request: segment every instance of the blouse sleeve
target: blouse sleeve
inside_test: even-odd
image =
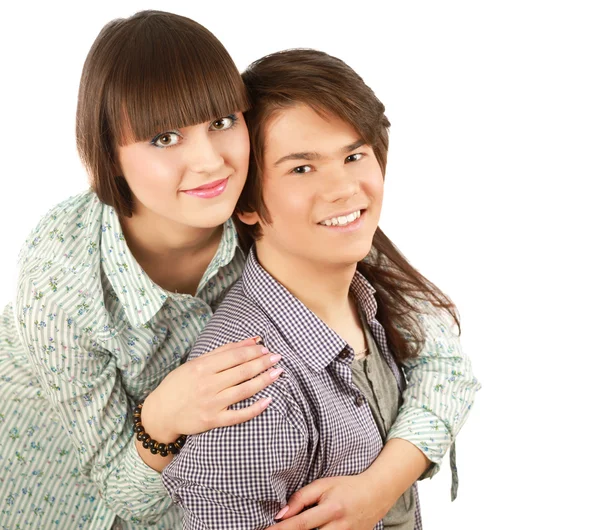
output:
[[[132,405],[122,385],[115,358],[93,339],[89,330],[78,320],[77,325],[69,314],[87,312],[85,301],[55,300],[51,297],[54,278],[45,276],[43,286],[39,278],[33,279],[24,275],[20,280],[15,310],[20,339],[43,389],[59,417],[67,437],[78,454],[81,467],[80,472],[88,477],[97,485],[103,502],[120,517],[129,521],[150,524],[156,523],[172,504],[159,474],[144,463],[136,449],[131,416]]]
[[[403,394],[403,402],[397,418],[388,435],[388,439],[401,438],[411,442],[424,453],[433,465],[421,478],[431,477],[438,472],[443,458],[448,449],[454,444],[455,439],[467,418],[474,401],[475,393],[481,386],[473,374],[470,360],[462,351],[455,324],[448,313],[431,307],[418,315],[425,334],[425,343],[418,357],[405,361],[404,370],[407,381],[407,386]],[[451,463],[453,480],[452,491],[452,499],[456,496],[457,478],[454,460],[454,450],[451,450]]]

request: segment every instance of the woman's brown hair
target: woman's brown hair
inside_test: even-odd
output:
[[[79,154],[90,175],[92,187],[102,202],[114,207],[119,215],[132,216],[132,197],[128,185],[120,173],[116,148],[120,145],[149,139],[161,132],[213,120],[248,108],[246,92],[238,70],[230,56],[218,39],[203,26],[186,17],[159,11],[142,11],[128,18],[112,20],[102,29],[91,48],[84,65],[80,85],[76,121],[76,135]]]
[[[341,60],[316,50],[294,49],[269,55],[251,64],[242,75],[248,91],[251,107],[246,113],[252,148],[248,178],[237,207],[239,212],[257,212],[266,223],[270,222],[270,216],[262,196],[262,174],[265,133],[270,121],[278,112],[299,104],[306,104],[322,116],[334,115],[354,127],[361,139],[372,148],[384,175],[386,170],[390,123],[385,115],[385,107],[357,73]],[[432,305],[448,312],[459,326],[456,308],[450,299],[416,270],[378,226],[375,234],[371,253],[356,266],[376,290],[377,318],[386,330],[388,341],[397,361],[402,364],[408,358],[417,356],[424,343],[424,332],[419,321],[419,314],[424,311],[423,306]],[[247,251],[261,235],[259,224],[249,226],[235,219],[242,247]]]

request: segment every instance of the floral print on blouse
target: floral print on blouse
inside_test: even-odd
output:
[[[157,386],[167,374],[185,360],[197,337],[232,284],[239,278],[245,262],[231,220],[225,223],[219,248],[198,286],[196,296],[167,292],[149,279],[128,249],[116,212],[90,191],[74,196],[52,209],[39,223],[24,244],[20,257],[20,271],[15,300],[0,316],[0,529],[102,529],[181,528],[181,514],[170,500],[159,475],[139,458],[133,437],[131,409]],[[478,384],[457,342],[434,322],[431,337],[421,357],[407,370],[408,389],[401,412],[389,436],[406,438],[420,447],[437,466],[467,417]]]

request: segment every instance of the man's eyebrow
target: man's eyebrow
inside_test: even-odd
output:
[[[286,161],[293,160],[316,160],[322,158],[322,156],[315,152],[299,152],[297,153],[292,153],[280,158],[274,165],[277,166]]]
[[[293,160],[302,160],[307,161],[323,159],[322,155],[316,152],[298,152],[296,153],[291,153],[279,159],[275,162],[274,166],[277,166],[286,161]],[[365,145],[365,141],[360,139],[355,142],[344,147],[339,151],[343,153],[352,151],[364,145]]]
[[[365,145],[365,141],[360,139],[355,142],[346,146],[341,150],[344,152],[349,152],[354,150],[364,145]]]

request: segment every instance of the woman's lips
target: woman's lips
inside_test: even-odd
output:
[[[227,186],[228,178],[215,181],[193,189],[187,190],[182,190],[185,194],[200,198],[213,198],[223,193]]]

